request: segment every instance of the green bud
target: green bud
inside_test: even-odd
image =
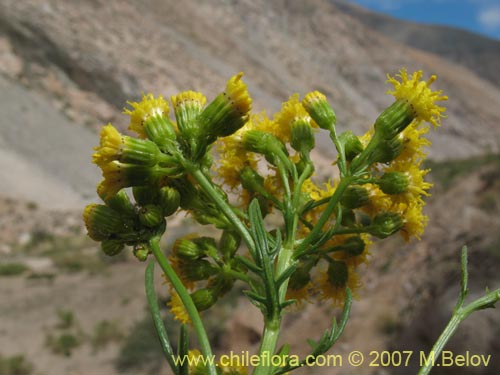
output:
[[[239,73],[231,78],[227,83],[225,91],[217,96],[203,111],[200,116],[198,122],[201,131],[201,135],[207,139],[209,144],[213,142],[218,137],[224,137],[232,134],[242,127],[248,120],[248,115],[250,111],[252,101],[248,94],[247,88],[241,79],[243,73]]]
[[[403,193],[407,191],[409,185],[409,181],[408,177],[405,173],[401,172],[393,171],[395,172],[387,172],[381,177],[377,183],[380,188],[385,194],[394,195]]]
[[[291,127],[291,144],[292,148],[299,152],[303,154],[309,154],[315,145],[315,140],[312,128],[309,123],[302,120],[292,122]]]
[[[240,178],[243,188],[251,192],[256,192],[261,193],[265,191],[264,183],[264,179],[258,172],[254,170],[251,167],[245,166],[240,173]]]
[[[243,145],[246,150],[264,155],[267,161],[273,165],[277,166],[280,162],[279,154],[288,156],[288,153],[284,144],[278,139],[271,134],[263,131],[255,130],[250,130],[245,133],[243,139]]]
[[[202,248],[198,246],[195,242],[187,239],[178,239],[174,244],[173,249],[174,253],[180,258],[188,260],[193,260],[201,258],[205,255]]]
[[[400,133],[412,122],[415,117],[415,114],[410,105],[407,101],[397,100],[382,112],[376,120],[374,126],[375,132],[381,134],[384,139],[388,140],[392,139]]]
[[[144,244],[136,244],[133,249],[133,254],[139,261],[143,262],[147,260],[148,256],[152,251],[151,250],[147,244],[143,243]]]
[[[371,224],[368,228],[368,232],[373,235],[379,238],[385,238],[392,235],[401,229],[404,225],[402,217],[399,214],[390,212],[385,212],[375,216]]]
[[[224,230],[222,234],[220,239],[219,248],[225,260],[232,258],[238,249],[241,243],[241,236],[236,232],[228,230]]]
[[[124,190],[120,190],[119,192],[114,195],[107,197],[103,195],[101,198],[106,204],[109,207],[117,212],[126,216],[135,216],[136,211],[127,194]],[[101,196],[99,188],[98,190],[99,195]]]
[[[134,186],[132,189],[133,195],[135,200],[139,205],[143,206],[154,203],[158,198],[158,193],[157,189],[156,189],[151,186]]]
[[[334,287],[346,287],[348,280],[348,268],[346,262],[340,261],[332,260],[329,265],[327,272],[328,280]]]
[[[215,257],[217,254],[217,247],[215,239],[211,237],[198,237],[191,240],[201,249],[202,253],[212,257]]]
[[[344,144],[345,154],[347,161],[351,161],[359,154],[363,151],[363,146],[361,142],[357,136],[352,133],[352,131],[346,131],[339,135],[339,139],[340,143]]]
[[[187,262],[183,262],[182,271],[186,279],[190,281],[197,281],[206,280],[210,277],[218,273],[218,268],[213,265],[208,261],[203,259],[194,260]]]
[[[123,136],[123,146],[121,151],[121,155],[119,160],[124,163],[137,164],[149,166],[153,166],[159,162],[161,157],[161,152],[157,145],[153,142],[149,140],[133,138],[134,137]]]
[[[210,288],[205,288],[197,290],[193,293],[191,293],[191,297],[198,311],[202,311],[206,310],[215,304],[217,300],[218,295],[214,289]]]
[[[179,208],[180,204],[180,199],[181,199],[179,191],[174,188],[167,186],[160,188],[159,195],[159,204],[165,217],[172,215]]]
[[[124,246],[123,242],[115,240],[105,240],[101,242],[101,248],[104,253],[109,256],[114,256],[118,254],[123,250]]]
[[[369,192],[365,188],[358,186],[349,186],[345,191],[341,199],[341,203],[344,207],[349,209],[353,209],[361,207],[365,205],[369,202]]]
[[[382,140],[374,151],[371,155],[369,159],[370,163],[378,162],[381,163],[389,163],[398,157],[401,153],[403,149],[403,143],[401,138],[402,137],[398,136],[390,140]]]
[[[163,150],[167,151],[173,149],[174,142],[176,138],[176,135],[174,126],[170,120],[166,115],[163,114],[155,116],[151,116],[146,119],[144,123],[144,129],[149,139],[150,139]]]
[[[350,237],[341,245],[340,246],[342,250],[343,251],[352,256],[357,256],[361,255],[364,251],[366,246],[364,241],[358,236],[354,236],[356,237]]]
[[[335,126],[336,122],[336,116],[334,111],[327,101],[325,96],[321,92],[315,91],[307,94],[304,98],[302,102],[303,106],[320,128],[330,130]]]
[[[140,209],[139,214],[139,221],[145,226],[151,228],[155,227],[162,223],[164,219],[163,213],[160,207],[153,205],[146,205]]]
[[[129,231],[127,223],[123,220],[120,214],[112,209],[104,205],[90,204],[84,209],[83,218],[89,235],[93,240],[100,241],[107,239],[112,235]]]
[[[205,96],[199,92],[187,91],[171,97],[174,111],[180,133],[183,135],[186,140],[194,136],[198,133],[199,129],[197,122],[198,117],[204,108],[206,101]]]

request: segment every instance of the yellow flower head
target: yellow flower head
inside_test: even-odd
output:
[[[97,152],[93,156],[93,162],[100,166],[103,164],[116,159],[117,155],[119,155],[123,146],[124,141],[122,135],[110,124],[108,124],[102,128],[100,135],[100,145],[94,148]]]
[[[159,168],[140,165],[127,164],[116,160],[111,162],[101,165],[102,173],[104,179],[97,188],[100,196],[104,199],[107,199],[123,188],[135,186],[145,186],[159,176]]]
[[[414,164],[420,164],[426,156],[425,147],[431,146],[431,141],[423,136],[429,132],[429,126],[420,126],[419,122],[413,122],[404,130],[400,136],[402,137],[403,147],[400,155],[395,160],[395,162],[404,160]]]
[[[237,111],[243,116],[249,112],[251,108],[252,101],[248,93],[247,87],[245,83],[241,80],[243,73],[241,72],[236,75],[232,77],[228,80],[224,94],[232,104]]]
[[[297,121],[303,121],[307,123],[311,123],[312,126],[317,127],[317,126],[312,120],[309,114],[299,100],[299,94],[294,94],[289,99],[289,100],[283,103],[280,112],[276,113],[273,120],[272,134],[283,142],[290,142],[291,136],[291,125]]]
[[[393,91],[389,90],[387,93],[393,95],[396,100],[401,100],[407,102],[410,106],[417,120],[422,120],[430,123],[435,126],[439,126],[446,108],[434,104],[438,101],[445,101],[449,97],[442,95],[442,90],[436,91],[432,91],[430,86],[436,79],[435,74],[427,81],[422,81],[423,72],[421,70],[413,73],[410,77],[405,69],[403,68],[395,77],[399,77],[401,81],[388,75],[388,82],[395,86]]]
[[[343,262],[336,262],[335,264],[340,267],[334,267],[336,272],[332,272],[331,264],[328,271],[321,273],[318,281],[320,292],[320,300],[330,300],[333,306],[343,307],[346,295],[346,287],[349,287],[353,295],[356,296],[356,291],[362,286],[354,267]]]
[[[191,323],[191,321],[183,303],[178,293],[173,290],[171,290],[171,299],[169,303],[167,304],[170,306],[170,310],[173,315],[174,315],[174,319],[184,324]]]
[[[334,126],[336,122],[336,116],[332,108],[327,101],[326,96],[318,91],[314,91],[307,94],[304,98],[302,102],[303,106],[306,110],[320,127],[329,131],[333,125]]]
[[[149,117],[168,116],[169,110],[168,102],[160,95],[157,99],[150,93],[146,95],[143,95],[141,102],[126,102],[134,109],[124,109],[124,114],[130,115],[130,122],[129,129],[137,133],[142,138],[148,138],[144,127],[144,123]]]
[[[403,220],[404,224],[400,232],[402,236],[407,243],[412,237],[414,237],[420,240],[428,221],[428,217],[422,213],[423,203],[419,202],[411,205],[407,205],[404,210],[403,216]]]
[[[192,106],[198,108],[200,112],[205,105],[206,103],[206,97],[202,93],[198,92],[190,91],[186,91],[170,97],[171,99],[174,111],[178,111],[176,110],[180,107],[187,106]]]

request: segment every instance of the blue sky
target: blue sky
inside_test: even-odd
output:
[[[493,38],[500,39],[500,0],[350,0],[353,2],[379,12],[385,13],[398,18],[427,23],[450,25],[473,31]]]

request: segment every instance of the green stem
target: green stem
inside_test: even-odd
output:
[[[362,170],[366,167],[364,164],[368,158],[372,153],[379,145],[380,141],[378,134],[379,133],[375,133],[366,148],[351,162],[350,167],[351,174],[353,175]]]
[[[331,198],[327,206],[320,217],[317,223],[309,234],[301,243],[297,248],[296,251],[297,254],[302,254],[306,249],[317,237],[321,232],[323,228],[339,201],[346,188],[350,185],[352,181],[352,177],[345,177],[340,180],[340,182]]]
[[[428,359],[419,371],[417,375],[425,375],[429,374],[431,370],[436,363],[444,347],[455,332],[463,320],[465,320],[471,313],[491,306],[495,303],[500,300],[500,289],[498,289],[474,301],[465,307],[459,308],[454,314],[432,348],[429,354]]]
[[[201,351],[205,358],[212,358],[212,353],[209,341],[204,327],[196,307],[187,290],[180,279],[175,272],[159,247],[159,238],[153,238],[150,242],[151,249],[157,261],[182,301],[190,318],[197,336]],[[217,375],[215,365],[213,364],[207,364],[207,370],[209,375]]]
[[[145,279],[146,294],[156,330],[158,334],[159,340],[166,358],[166,359],[175,375],[179,374],[179,370],[174,362],[173,357],[174,356],[172,347],[169,340],[161,315],[154,286],[154,261],[151,261],[146,268]]]
[[[251,281],[251,280],[249,276],[244,273],[228,268],[229,269],[224,268],[223,270],[224,274],[233,278],[236,279],[246,282],[248,285]]]
[[[465,245],[462,249],[461,264],[461,290],[451,319],[435,343],[424,364],[419,371],[417,375],[427,375],[436,363],[445,345],[453,335],[462,321],[463,321],[471,314],[476,311],[494,307],[495,303],[500,300],[500,289],[490,292],[467,305],[468,306],[463,307],[464,300],[468,293],[467,247]]]
[[[345,153],[344,145],[340,142],[339,141],[336,133],[335,126],[330,127],[330,137],[335,146],[337,150],[339,159],[339,163],[338,163],[341,176],[341,177],[345,177],[347,174],[346,160]]]
[[[249,249],[255,249],[254,242],[249,232],[247,227],[243,224],[231,207],[224,199],[223,200],[214,188],[213,188],[212,184],[200,169],[193,168],[191,171],[192,174],[195,179],[204,190],[212,199],[217,206],[225,215],[242,237],[246,244]]]
[[[278,278],[290,265],[293,258],[295,237],[295,233],[298,222],[298,206],[300,203],[300,192],[303,184],[311,172],[312,165],[308,164],[301,175],[299,179],[295,178],[293,198],[291,205],[286,203],[282,206],[287,207],[292,211],[285,211],[283,215],[292,215],[290,224],[293,230],[287,231],[287,236],[285,240],[285,244],[279,252],[275,273]],[[262,358],[266,352],[271,356],[275,353],[277,345],[281,323],[281,315],[270,319],[266,320],[262,339],[259,351],[260,358]],[[278,298],[280,304],[285,301],[288,284],[288,279],[280,286]],[[257,366],[253,374],[256,375],[269,375],[272,371],[272,367]]]

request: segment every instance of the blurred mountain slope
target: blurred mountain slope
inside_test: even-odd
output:
[[[500,41],[457,28],[439,25],[423,24],[400,20],[383,14],[371,11],[345,0],[331,0],[335,5],[342,11],[360,21],[370,29],[374,30],[395,41],[421,50],[433,53],[465,67],[496,86],[500,88],[500,76],[498,72],[498,63],[500,59]]]

